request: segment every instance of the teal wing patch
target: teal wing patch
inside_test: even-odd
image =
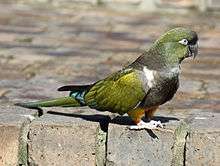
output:
[[[85,99],[87,105],[91,107],[101,111],[105,111],[116,112],[120,114],[123,114],[134,108],[140,101],[142,101],[146,94],[143,89],[142,86],[140,79],[138,77],[137,73],[132,69],[125,69],[111,75],[105,79],[97,82],[85,95],[84,99]]]

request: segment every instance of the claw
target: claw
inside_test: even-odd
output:
[[[147,123],[143,121],[141,121],[136,125],[130,126],[130,129],[133,130],[148,129],[152,129],[150,130],[154,129],[163,128],[163,126],[161,122],[160,121],[156,121],[152,120],[151,121]]]
[[[163,123],[162,125],[161,121],[157,121],[151,120],[149,123],[157,127],[163,128]]]

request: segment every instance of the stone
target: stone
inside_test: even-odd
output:
[[[59,97],[66,95],[68,95],[68,93],[64,94],[57,91],[57,88],[61,86],[62,84],[58,82],[58,81],[51,78],[45,77],[39,77],[37,76],[32,79],[28,81],[22,80],[18,80],[16,84],[14,81],[9,81],[7,80],[0,82],[0,87],[2,83],[3,88],[4,86],[11,90],[10,93],[8,93],[5,95],[10,101],[15,103],[20,102],[34,101],[39,100],[52,98]],[[7,83],[10,82],[12,83]],[[15,85],[12,84],[14,83]]]
[[[207,92],[210,93],[220,93],[220,87],[219,82],[215,81],[216,82],[212,82],[208,83],[207,88]]]
[[[28,152],[29,154],[29,163],[32,165],[67,165],[65,166],[72,165],[95,165],[96,161],[96,139],[97,131],[99,127],[99,121],[105,120],[105,116],[94,114],[89,113],[90,109],[82,109],[69,113],[64,113],[58,112],[56,116],[56,112],[53,112],[53,114],[46,114],[31,123],[29,134]]]
[[[156,131],[138,130],[140,131],[134,130],[129,130],[128,127],[120,124],[114,124],[110,123],[108,129],[107,152],[106,166],[121,166],[125,165],[129,166],[138,165],[142,166],[146,165],[150,166],[159,165],[170,165],[172,158],[173,134],[172,132],[160,131]]]
[[[0,131],[1,135],[0,140],[0,165],[17,165],[21,164],[26,165],[27,163],[27,139],[28,125],[30,122],[34,117],[36,115],[36,111],[29,111],[26,109],[17,107],[9,106],[0,106]]]
[[[21,126],[4,126],[0,125],[0,131],[1,135],[0,142],[0,165],[18,165],[18,158],[19,144],[19,140],[20,130]]]
[[[186,166],[189,166],[194,165],[192,166],[209,165],[216,166],[220,165],[220,125],[218,122],[220,121],[220,117],[219,113],[210,112],[208,111],[202,112],[202,110],[199,111],[199,112],[189,119],[189,124],[191,128],[191,131],[186,143]]]
[[[10,90],[4,89],[0,89],[0,98],[4,97],[9,91]]]
[[[202,82],[191,80],[186,80],[180,79],[180,86],[178,90],[178,91],[187,92],[196,92],[200,90],[202,83]]]

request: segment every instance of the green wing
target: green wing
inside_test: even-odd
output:
[[[86,94],[84,99],[85,99],[86,104],[92,108],[94,108],[101,111],[105,111],[116,112],[120,114],[123,114],[134,108],[140,101],[142,101],[146,94],[143,89],[142,86],[140,79],[139,79],[137,74],[134,69],[125,69],[111,75],[105,79],[97,82]]]

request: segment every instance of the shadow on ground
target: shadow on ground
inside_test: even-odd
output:
[[[53,111],[49,111],[46,113],[61,116],[65,116],[77,118],[80,118],[84,120],[93,122],[97,122],[99,123],[102,130],[106,132],[107,132],[109,123],[113,123],[114,124],[130,126],[130,125],[134,125],[134,124],[131,119],[127,116],[118,116],[112,119],[107,115],[96,114],[92,115],[79,114],[69,113],[57,112]],[[170,121],[179,121],[179,119],[174,117],[154,116],[154,120],[160,121],[159,120],[163,123],[167,123]],[[150,136],[154,139],[156,138],[158,139],[157,135],[151,130],[146,130]]]

